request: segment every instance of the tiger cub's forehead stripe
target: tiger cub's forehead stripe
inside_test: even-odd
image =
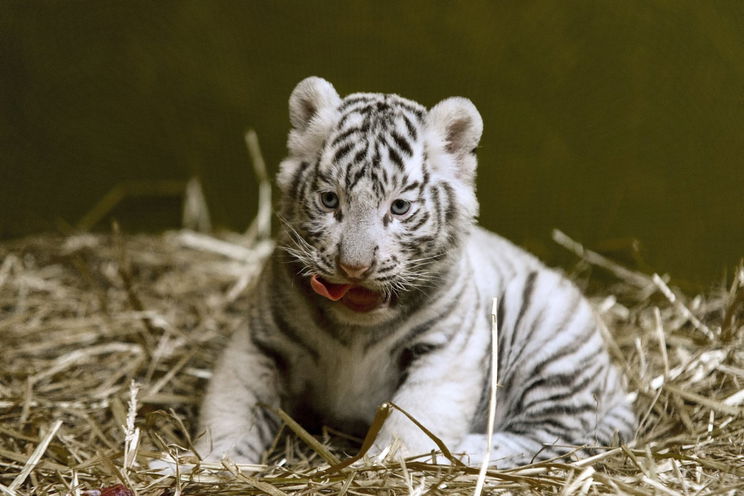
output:
[[[341,115],[334,132],[329,138],[330,144],[326,152],[336,170],[337,180],[348,193],[358,186],[363,178],[369,178],[372,185],[372,191],[381,203],[389,192],[400,185],[407,186],[409,180],[399,178],[398,173],[406,172],[406,162],[414,157],[416,144],[419,137],[425,109],[394,95],[372,94],[357,94],[346,98],[338,108]],[[387,162],[392,165],[394,169],[388,170]]]
[[[406,156],[410,157],[413,155],[413,151],[410,145],[407,140],[400,135],[394,130],[390,134],[393,140],[398,147]]]
[[[333,146],[359,131],[363,133],[373,128],[384,130],[399,128],[405,131],[410,138],[416,140],[425,114],[424,108],[394,95],[369,95],[347,97],[339,108],[339,112],[342,114],[336,128],[340,132],[334,139]],[[348,122],[354,122],[355,126],[345,129]]]
[[[411,137],[414,141],[418,139],[418,133],[417,128],[406,114],[404,113],[402,116],[405,125],[408,132],[409,137]]]
[[[345,136],[345,140],[333,140],[339,144],[335,150],[331,149],[327,152],[332,158],[332,163],[338,182],[348,191],[353,190],[364,176],[371,179],[372,189],[381,200],[390,189],[391,181],[398,183],[397,173],[404,173],[406,166],[404,156],[408,158],[413,154],[412,145],[399,135],[393,136],[381,132],[373,135],[354,132],[349,134],[348,130],[339,134]],[[382,158],[394,166],[395,170],[389,170]],[[407,184],[406,179],[401,182]]]
[[[353,137],[357,134],[360,134],[367,131],[363,126],[358,127],[354,126],[355,127],[350,127],[335,137],[331,144],[332,148],[338,145],[342,142]]]
[[[388,148],[388,156],[390,160],[400,171],[404,171],[405,169],[403,161],[401,157],[398,153],[393,147],[388,145],[387,150]]]

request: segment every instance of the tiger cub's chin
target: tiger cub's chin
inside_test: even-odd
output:
[[[393,319],[399,314],[398,309],[394,303],[387,299],[386,301],[371,309],[360,310],[352,306],[345,305],[339,302],[330,302],[326,304],[334,319],[340,324],[358,326],[371,326],[380,324]]]

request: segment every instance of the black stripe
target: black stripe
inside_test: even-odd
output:
[[[537,411],[530,412],[529,417],[536,423],[544,423],[552,421],[557,421],[560,415],[564,418],[579,419],[581,422],[581,414],[589,413],[596,414],[596,404],[592,403],[584,403],[579,405],[553,405]]]
[[[636,425],[636,420],[635,416],[628,408],[623,405],[615,405],[604,417],[604,423],[610,424],[612,420],[616,421],[622,424],[630,430],[634,430]]]
[[[348,191],[351,191],[358,183],[364,176],[365,172],[365,168],[361,167],[355,174],[353,178],[349,184],[347,188]]]
[[[374,97],[368,96],[359,96],[355,97],[347,97],[342,103],[339,108],[339,111],[343,111],[354,105],[358,103],[368,103],[374,101]]]
[[[379,141],[375,141],[374,146],[374,152],[372,158],[372,166],[376,169],[380,167],[381,157],[380,149],[380,145]],[[383,173],[383,178],[386,183],[388,180],[386,171],[383,167],[382,171]]]
[[[346,143],[335,152],[333,161],[337,163],[351,151],[353,147],[353,143]]]
[[[360,129],[362,133],[365,133],[369,131],[371,124],[370,120],[367,118],[366,117],[363,121],[361,126]]]
[[[579,351],[586,351],[586,342],[594,332],[594,324],[587,326],[584,331],[573,339],[570,343],[563,347],[556,350],[554,353],[532,366],[530,376],[534,378],[539,378],[543,376],[543,371],[548,365],[572,355]],[[511,394],[511,382],[504,385],[504,394]],[[525,387],[529,387],[528,383]]]
[[[406,255],[417,256],[422,256],[426,248],[422,246],[415,242],[409,242],[411,243],[405,242],[407,243],[400,243],[400,246]]]
[[[482,298],[477,286],[475,286],[475,290],[476,294],[474,300],[476,305],[474,311],[462,312],[470,318],[467,323],[461,323],[460,329],[467,329],[467,334],[461,337],[459,336],[462,344],[458,353],[463,351],[468,345],[472,336],[477,330],[476,320],[482,316],[488,316],[483,310],[485,299]],[[463,285],[462,289],[458,295],[457,299],[459,300],[466,289],[473,286],[468,285],[467,282],[472,280],[472,271],[468,271],[468,273],[462,276],[466,282]],[[490,345],[487,352],[490,356]]]
[[[335,128],[342,129],[346,126],[347,119],[348,120],[352,115],[356,115],[355,114],[354,108],[346,113],[343,114],[338,122]]]
[[[319,359],[319,353],[300,337],[294,328],[284,317],[282,309],[272,308],[272,313],[277,329],[292,343],[300,347],[304,350],[317,362]]]
[[[503,293],[499,299],[496,318],[498,326],[501,327],[505,321],[505,293]]]
[[[415,141],[418,137],[418,134],[416,128],[410,120],[408,116],[404,113],[402,116],[406,127],[410,137]]]
[[[389,264],[391,265],[380,267],[376,272],[376,274],[380,275],[391,271],[396,269],[398,265],[393,264]]]
[[[537,420],[533,419],[526,419],[508,424],[504,427],[504,431],[525,436],[542,444],[537,435],[541,432],[549,434],[554,437],[556,437],[558,442],[562,444],[568,444],[566,437],[571,430],[571,428],[556,419]]]
[[[420,194],[424,194],[423,193],[428,185],[430,180],[430,173],[427,164],[426,152],[424,152],[425,155],[424,160],[424,164],[422,165],[423,173],[423,177],[420,188]]]
[[[361,162],[366,156],[368,151],[368,146],[366,145],[358,151],[354,157],[353,162],[357,163]]]
[[[405,349],[400,353],[397,361],[400,375],[397,384],[398,389],[408,378],[411,365],[422,356],[443,348],[445,345],[437,345],[426,343],[420,343]]]
[[[404,165],[401,157],[392,147],[388,146],[388,155],[393,164],[397,166],[400,170],[404,170]]]
[[[318,177],[320,173],[320,157],[315,161],[313,173],[314,172],[310,186],[311,191],[318,191]],[[309,182],[307,180],[303,185],[302,192],[304,196],[304,192],[308,186]]]
[[[241,443],[234,446],[233,451],[239,456],[248,459],[254,459],[262,454],[262,451],[255,447],[251,445],[247,444],[247,439],[244,439]]]
[[[460,293],[458,296],[451,301],[445,308],[444,310],[425,322],[414,327],[405,335],[400,338],[392,349],[397,350],[406,347],[418,337],[431,329],[433,325],[444,318],[452,312],[458,304],[460,299]]]
[[[445,218],[448,223],[452,223],[455,218],[457,211],[457,205],[454,190],[450,184],[446,183],[442,183],[444,189],[447,196],[447,205],[445,211]]]
[[[352,163],[346,166],[344,170],[345,170],[344,181],[345,186],[345,190],[348,192],[351,188],[352,174],[352,172],[354,168],[354,164]]]
[[[413,152],[409,143],[404,138],[394,131],[392,131],[391,136],[394,141],[399,149],[403,152],[403,154],[409,157],[412,156]]]
[[[384,283],[398,278],[398,274],[394,274],[390,275],[381,277],[375,277],[375,281],[379,283]]]
[[[421,208],[416,208],[409,216],[399,220],[402,224],[408,224],[412,222],[418,218],[418,216],[427,212]]]
[[[546,309],[541,307],[538,311],[537,316],[532,320],[532,324],[522,340],[522,345],[517,352],[516,356],[512,359],[510,355],[510,365],[519,364],[524,353],[529,349],[535,349],[529,345],[535,344],[533,338],[534,335],[543,324]],[[541,341],[545,343],[546,339]]]
[[[434,204],[435,210],[437,226],[437,235],[441,229],[442,223],[442,211],[441,200],[439,192],[439,184],[434,184],[430,190],[431,198]]]
[[[404,193],[413,189],[419,188],[420,184],[417,180],[413,182],[408,184],[408,185],[401,189],[401,193]]]
[[[384,95],[382,101],[378,101],[375,106],[375,109],[374,109],[377,113],[384,114],[388,113],[391,109],[391,107],[389,103],[388,104],[388,99],[387,95]]]
[[[501,379],[503,370],[505,370],[507,365],[505,362],[507,350],[506,343],[506,332],[504,332],[505,314],[505,293],[503,293],[499,299],[497,311],[497,324],[499,329],[498,344],[498,354],[497,358],[498,362],[497,374]],[[510,378],[503,378],[507,380],[503,384],[503,388],[511,387],[509,383]]]
[[[557,361],[565,359],[581,351],[591,359],[598,350],[589,350],[587,347],[587,341],[595,333],[595,327],[593,323],[586,326],[584,331],[580,334],[572,339],[572,341],[565,346],[556,350],[556,352],[545,358],[536,364],[533,369],[532,374],[540,376],[548,365]]]
[[[417,107],[406,101],[400,101],[396,102],[399,107],[406,110],[414,115],[418,119],[416,120],[422,121],[424,116],[424,111],[421,107]]]
[[[423,215],[421,217],[417,223],[409,228],[411,230],[409,231],[414,231],[418,230],[421,226],[429,220],[430,216],[428,211],[424,211]],[[403,219],[406,220],[413,218],[413,215],[407,219]]]
[[[380,180],[379,176],[373,172],[371,176],[373,188],[375,194],[378,201],[378,208],[383,199],[387,198],[387,195],[384,184]]]
[[[315,231],[305,226],[303,238],[308,242],[312,244],[313,242],[317,242],[322,236],[322,232]],[[316,212],[305,209],[306,214],[309,216],[313,216]]]
[[[279,427],[279,421],[265,408],[257,405],[252,409],[257,420],[253,423],[257,428],[260,440],[263,446],[268,446],[273,439]]]
[[[429,243],[431,243],[437,239],[437,235],[424,235],[418,236],[413,238],[411,242],[402,244],[405,245],[416,245],[420,247]]]
[[[602,424],[611,430],[614,435],[616,433],[621,443],[625,443],[631,440],[636,427],[635,416],[632,420],[615,415],[615,412],[611,412],[602,420]],[[610,422],[612,418],[617,422]],[[607,437],[611,438],[612,434]],[[607,439],[608,443],[611,439]],[[622,425],[617,425],[619,423]]]
[[[399,176],[396,174],[392,174],[392,189],[397,189],[400,182]]]
[[[303,161],[300,165],[295,171],[290,184],[290,196],[296,199],[299,186],[302,176],[305,171],[309,166],[308,162]]]
[[[524,411],[538,404],[547,402],[552,403],[558,403],[563,400],[574,398],[577,394],[583,390],[595,379],[598,372],[596,369],[602,367],[594,367],[590,371],[582,370],[583,374],[562,374],[554,375],[533,381],[522,390],[520,395],[516,402],[518,411]],[[539,388],[567,388],[561,392],[557,392],[549,396],[533,400],[525,405],[526,395]],[[577,381],[582,375],[583,379]]]
[[[414,357],[419,357],[444,347],[444,345],[440,344],[422,343],[418,343],[406,349],[410,350]]]
[[[252,329],[250,333],[250,339],[252,344],[262,353],[272,361],[276,368],[281,373],[285,373],[288,369],[288,363],[286,357],[275,347],[270,345],[268,341],[262,340]]]
[[[327,173],[320,170],[318,170],[316,174],[316,180],[319,182],[327,183],[331,183],[332,185],[334,177],[331,175]]]
[[[345,114],[348,116],[355,112],[361,115],[365,115],[371,118],[373,116],[377,113],[377,103],[370,99],[366,105],[361,105],[350,110],[349,114]]]
[[[523,290],[522,299],[522,304],[517,316],[516,320],[512,328],[512,333],[511,338],[510,349],[514,349],[516,338],[522,319],[530,305],[535,282],[537,275],[537,271],[531,271],[527,276]]]
[[[300,180],[298,186],[295,198],[300,199],[305,198],[308,188],[312,189],[312,184],[315,184],[318,171],[319,167],[319,161],[316,162],[313,168],[314,175],[311,181],[309,177],[311,172],[304,174],[305,180]]]
[[[343,132],[336,136],[331,143],[331,147],[335,147],[337,145],[342,141],[354,134],[361,131],[361,127],[350,127]]]

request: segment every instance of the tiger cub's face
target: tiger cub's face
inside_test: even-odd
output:
[[[359,93],[341,99],[331,84],[320,78],[312,77],[301,81],[290,96],[290,119],[292,126],[288,141],[289,156],[281,163],[278,182],[283,194],[280,214],[285,225],[281,244],[303,283],[317,294],[320,304],[328,306],[332,315],[344,323],[373,324],[394,317],[412,297],[434,284],[469,229],[478,208],[473,186],[476,166],[475,150],[482,131],[481,117],[471,102],[463,98],[448,98],[429,110],[414,102],[395,95]]]

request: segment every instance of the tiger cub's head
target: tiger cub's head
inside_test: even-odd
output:
[[[482,119],[474,105],[467,99],[456,97],[446,99],[429,110],[417,103],[392,94],[356,93],[342,99],[330,83],[321,78],[311,77],[300,82],[292,93],[289,102],[291,129],[288,140],[288,156],[281,164],[277,179],[282,192],[281,215],[285,227],[280,242],[304,283],[316,293],[320,304],[328,305],[339,320],[356,323],[377,322],[393,317],[398,311],[437,284],[459,250],[460,242],[468,233],[478,210],[474,184],[477,161],[475,153],[482,131]]]

